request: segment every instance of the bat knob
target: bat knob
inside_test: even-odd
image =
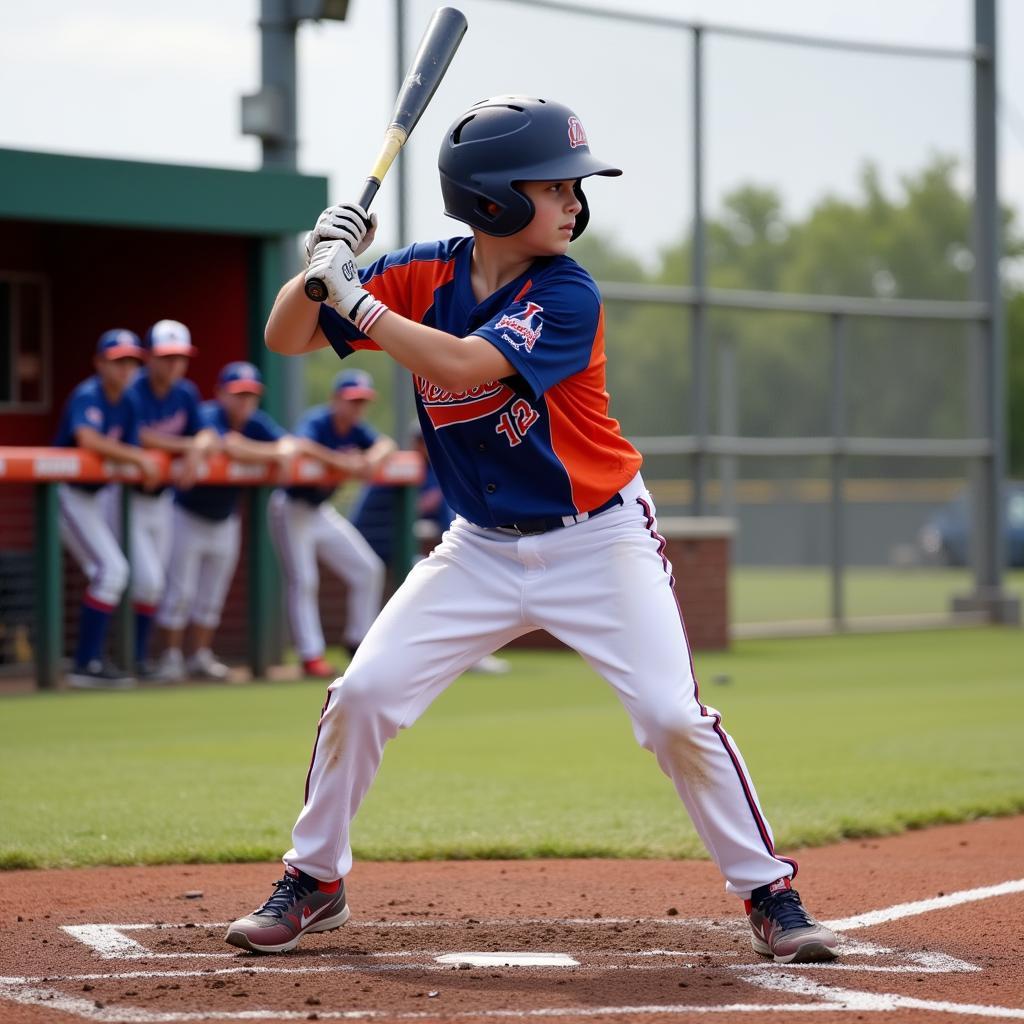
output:
[[[304,290],[306,295],[311,301],[318,302],[324,302],[328,297],[328,291],[325,282],[318,278],[311,278],[305,281]]]

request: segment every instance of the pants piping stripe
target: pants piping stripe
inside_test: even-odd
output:
[[[764,846],[772,856],[792,869],[792,877],[796,876],[798,865],[794,859],[780,857],[776,854],[770,832],[754,797],[747,777],[734,750],[721,726],[721,716],[716,713],[712,715],[700,699],[699,686],[691,648],[686,631],[684,616],[676,594],[670,564],[665,554],[667,540],[655,530],[655,519],[649,504],[639,496],[636,501],[642,508],[646,518],[646,528],[658,544],[657,552],[661,557],[664,569],[670,580],[670,584],[687,645],[687,650],[694,686],[694,696],[702,715],[713,719],[713,728],[724,748],[733,766],[740,783],[747,805]]]

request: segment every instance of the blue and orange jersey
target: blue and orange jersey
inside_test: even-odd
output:
[[[365,451],[372,447],[379,437],[377,431],[367,423],[358,422],[340,434],[336,428],[330,406],[317,406],[307,411],[299,421],[294,430],[295,436],[308,438],[334,451],[358,450]],[[285,489],[291,498],[302,500],[313,506],[319,505],[332,496],[337,487],[292,486]]]
[[[484,383],[465,392],[453,393],[415,375],[417,410],[429,456],[449,505],[461,516],[481,526],[494,527],[531,519],[576,515],[600,507],[638,472],[643,458],[623,436],[617,421],[608,415],[609,399],[605,382],[604,314],[600,294],[590,274],[567,256],[538,258],[527,272],[478,303],[469,280],[474,239],[466,237],[431,243],[419,243],[387,255],[359,272],[364,287],[400,315],[457,336],[478,335],[499,349],[517,371],[512,377]],[[330,307],[322,305],[318,323],[342,359],[354,350],[378,347]]]

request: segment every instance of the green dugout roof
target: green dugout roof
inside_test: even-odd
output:
[[[249,171],[72,156],[0,148],[0,219],[12,219],[255,236],[271,236],[304,230],[327,204],[327,178],[280,171]]]

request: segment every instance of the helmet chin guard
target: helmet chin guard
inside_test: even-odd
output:
[[[589,207],[581,186],[582,179],[592,175],[618,176],[622,171],[592,156],[583,126],[571,109],[554,101],[522,96],[499,96],[476,103],[450,126],[442,141],[438,162],[446,214],[484,232],[497,237],[512,235],[526,227],[534,215],[534,205],[518,186],[524,181],[557,181],[575,179],[574,191],[582,206],[571,239],[581,235],[589,220]]]

